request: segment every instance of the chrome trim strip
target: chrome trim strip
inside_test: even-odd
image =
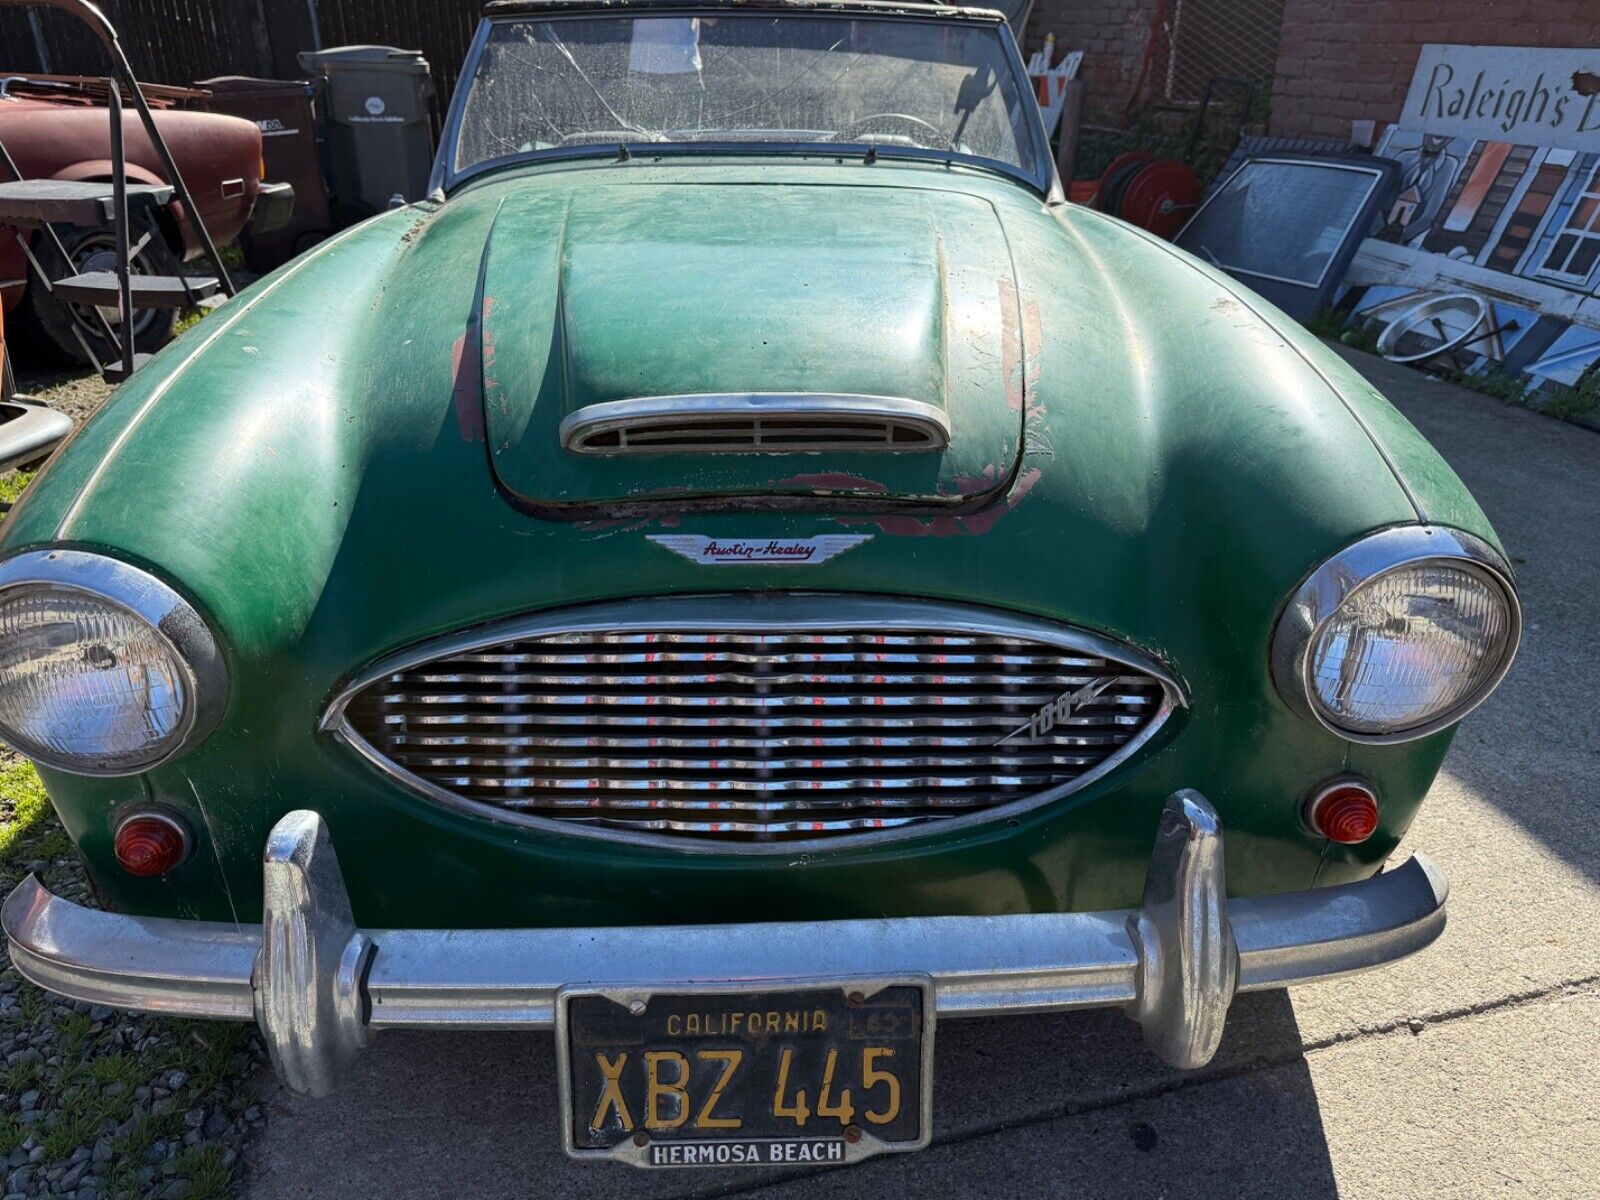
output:
[[[134,765],[110,769],[23,750],[33,760],[74,774],[100,777],[138,775],[187,752],[204,739],[220,721],[228,699],[227,668],[212,633],[197,611],[177,592],[151,573],[116,559],[77,550],[55,549],[26,551],[0,562],[0,595],[13,588],[36,586],[60,588],[85,593],[124,609],[148,623],[167,644],[186,673],[191,700],[184,715],[185,730],[163,755]]]
[[[845,593],[751,593],[650,597],[564,609],[511,618],[420,644],[385,658],[362,670],[335,694],[318,727],[334,734],[400,787],[459,812],[495,822],[537,829],[550,835],[612,841],[680,853],[765,856],[849,851],[883,842],[937,836],[1005,820],[1052,803],[1093,784],[1130,759],[1164,726],[1174,710],[1188,704],[1177,678],[1155,659],[1102,635],[1018,615],[936,601]],[[824,838],[752,844],[587,826],[511,812],[464,798],[412,773],[387,758],[352,726],[346,710],[356,694],[382,678],[440,658],[481,650],[509,641],[555,634],[636,631],[655,633],[696,632],[709,627],[724,632],[938,629],[943,632],[1017,637],[1095,655],[1144,673],[1161,686],[1163,701],[1143,730],[1092,770],[1054,788],[979,812],[892,829]]]
[[[1460,721],[1490,696],[1510,669],[1522,636],[1522,615],[1511,568],[1491,545],[1472,534],[1438,525],[1395,526],[1369,535],[1343,549],[1316,568],[1291,596],[1277,622],[1271,646],[1271,672],[1280,695],[1295,713],[1347,741],[1369,744],[1395,744],[1418,740]],[[1425,563],[1443,563],[1477,572],[1500,589],[1508,605],[1509,635],[1502,658],[1478,693],[1456,707],[1421,725],[1392,733],[1376,734],[1346,730],[1326,717],[1312,698],[1310,648],[1317,632],[1350,593],[1390,571]]]
[[[32,982],[75,1000],[172,1015],[248,1020],[257,1014],[257,989],[274,996],[262,1009],[275,1058],[317,1068],[300,1076],[301,1085],[324,1087],[373,1031],[385,1028],[547,1029],[553,1026],[558,995],[567,986],[658,989],[738,978],[753,984],[861,976],[926,975],[932,979],[939,1018],[1124,1007],[1144,1023],[1151,1046],[1178,1066],[1203,1063],[1234,992],[1274,989],[1368,970],[1421,950],[1443,932],[1449,887],[1446,878],[1421,854],[1366,881],[1293,893],[1223,899],[1221,827],[1205,798],[1187,790],[1170,797],[1160,821],[1141,908],[1109,911],[628,928],[361,930],[350,923],[347,893],[321,817],[304,809],[286,815],[269,837],[270,862],[304,876],[294,888],[267,880],[268,928],[277,927],[270,963],[261,927],[130,916],[89,909],[52,895],[31,875],[7,899],[0,917],[15,965]]]
[[[255,1013],[250,977],[261,942],[261,930],[229,924],[126,916],[82,907],[52,895],[32,874],[12,891],[0,912],[14,966],[26,978],[44,988],[85,1002],[167,1015],[215,1019],[252,1020]]]
[[[863,394],[825,393],[704,393],[631,398],[588,405],[567,415],[559,425],[559,440],[568,453],[607,456],[671,453],[801,453],[835,449],[856,452],[920,452],[943,449],[949,444],[950,428],[945,411],[934,405],[908,398]],[[753,436],[759,436],[764,418],[825,423],[833,419],[854,424],[861,433],[877,428],[887,434],[902,427],[921,433],[922,442],[897,443],[887,438],[880,443],[831,441],[820,436],[808,442],[767,446],[756,444],[717,445],[713,439],[700,446],[628,444],[630,435],[693,423],[696,419],[716,422],[747,421]],[[620,433],[618,446],[594,446],[591,440],[610,431]],[[685,442],[694,435],[686,431]]]

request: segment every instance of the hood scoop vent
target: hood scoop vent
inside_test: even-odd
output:
[[[906,398],[868,395],[791,393],[727,393],[636,398],[589,405],[566,417],[559,428],[563,447],[580,455],[710,454],[781,454],[843,450],[899,453],[943,450],[949,443],[949,421],[939,407]]]
[[[994,207],[978,196],[900,188],[721,182],[617,182],[585,170],[582,182],[560,175],[521,178],[507,191],[483,250],[477,328],[484,430],[496,479],[508,498],[550,520],[623,516],[622,506],[779,508],[908,506],[976,510],[1008,489],[1019,466],[1029,373],[1021,305],[1009,248]]]

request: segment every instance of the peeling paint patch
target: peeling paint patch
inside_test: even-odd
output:
[[[886,493],[889,489],[884,483],[844,472],[828,472],[815,474],[800,475],[771,482],[773,487],[797,487],[822,491],[849,491]]]
[[[401,244],[408,245],[417,238],[429,222],[431,214],[418,217],[401,236],[399,240]]]
[[[655,522],[653,516],[629,517],[606,518],[573,522],[573,527],[584,532],[607,533],[636,531],[647,527]]]
[[[1003,277],[998,285],[1002,327],[1002,379],[1008,410],[1020,414],[1025,403],[1024,352],[1021,339],[1018,297],[1014,280]]]
[[[477,339],[471,336],[474,331],[470,328],[454,341],[452,349],[452,376],[453,382],[452,401],[458,429],[463,442],[482,442],[486,436],[484,416],[479,394],[481,367]]]
[[[930,518],[888,515],[865,518],[839,517],[839,524],[874,524],[888,535],[915,537],[949,537],[986,534],[1002,518],[1015,508],[1037,484],[1043,473],[1042,468],[1030,467],[1021,473],[1013,487],[1002,502],[973,514],[937,516]]]
[[[668,529],[678,528],[679,524],[678,515],[670,513],[654,513],[644,516],[629,516],[577,521],[573,523],[573,527],[581,531],[608,535],[621,532],[631,532],[645,529],[653,526]]]

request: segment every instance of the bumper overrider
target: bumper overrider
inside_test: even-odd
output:
[[[389,1028],[548,1029],[554,1025],[558,992],[571,985],[660,988],[735,980],[759,984],[871,975],[931,978],[938,1019],[1121,1006],[1140,1024],[1153,1051],[1175,1068],[1203,1067],[1216,1051],[1233,995],[1335,977],[1382,965],[1427,947],[1444,929],[1448,882],[1421,854],[1374,878],[1334,888],[1227,900],[1218,814],[1200,794],[1185,789],[1171,795],[1160,818],[1140,909],[1101,912],[938,917],[676,927],[448,930],[358,929],[325,822],[312,810],[291,811],[274,826],[264,852],[264,919],[260,928],[105,913],[57,898],[31,875],[10,894],[0,915],[16,968],[39,986],[80,1001],[168,1015],[258,1022],[281,1080],[296,1092],[324,1096],[374,1032]]]

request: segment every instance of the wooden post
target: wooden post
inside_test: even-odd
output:
[[[1065,98],[1059,129],[1059,146],[1057,156],[1057,166],[1064,188],[1068,187],[1072,180],[1078,143],[1081,130],[1084,90],[1084,82],[1080,79],[1073,79],[1066,82]]]

